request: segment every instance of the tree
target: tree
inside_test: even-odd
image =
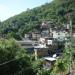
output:
[[[7,34],[7,38],[13,38],[17,40],[22,40],[21,35],[20,35],[17,33],[13,32],[10,32]]]
[[[33,69],[32,69],[29,55],[27,55],[26,50],[22,48],[16,43],[14,39],[8,39],[10,40],[6,39],[0,39],[0,75],[34,75]]]

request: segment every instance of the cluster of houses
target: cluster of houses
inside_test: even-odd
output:
[[[40,26],[39,30],[35,30],[26,34],[25,35],[24,40],[22,41],[16,41],[21,44],[21,46],[25,48],[30,52],[35,54],[35,59],[37,60],[39,58],[43,58],[47,61],[46,62],[44,66],[47,65],[51,65],[47,62],[52,62],[56,61],[57,56],[61,55],[63,51],[65,44],[66,44],[65,41],[67,41],[70,36],[69,35],[69,28],[67,25],[66,29],[62,28],[58,30],[56,27],[52,28],[51,25],[51,23],[47,22],[43,22]]]

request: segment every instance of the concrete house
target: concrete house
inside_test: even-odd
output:
[[[32,33],[32,40],[36,40],[40,39],[41,36],[40,31],[35,31],[33,32]]]
[[[34,46],[35,42],[28,39],[20,41],[16,41],[21,47],[27,49],[29,53],[32,53],[34,49]]]

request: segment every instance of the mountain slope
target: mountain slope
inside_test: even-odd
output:
[[[40,24],[43,22],[41,21],[52,21],[50,20],[57,22],[58,22],[58,19],[60,23],[65,22],[68,20],[67,17],[64,17],[68,15],[67,14],[69,15],[69,13],[74,14],[75,11],[75,0],[55,0],[51,3],[46,3],[46,4],[39,7],[33,8],[35,9],[28,10],[24,12],[23,12],[20,14],[10,18],[3,22],[2,23],[0,26],[0,32],[3,34],[1,35],[6,34],[10,35],[9,36],[13,35],[11,36],[14,37],[18,39],[22,39],[20,38],[24,36],[24,33],[26,33],[33,30],[34,29],[38,29]],[[71,17],[73,20],[73,26],[75,24],[74,19],[75,21],[75,15],[74,15]],[[18,35],[19,38],[17,38]],[[73,27],[74,29],[74,26]]]

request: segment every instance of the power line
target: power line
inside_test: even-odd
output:
[[[5,63],[0,64],[0,66],[2,66],[9,63],[14,61],[18,59],[12,59],[12,60],[4,62]]]
[[[5,62],[1,64],[0,65],[1,66],[5,65],[14,61],[18,60],[22,58],[24,58],[24,55],[23,57],[15,58],[11,60]]]

